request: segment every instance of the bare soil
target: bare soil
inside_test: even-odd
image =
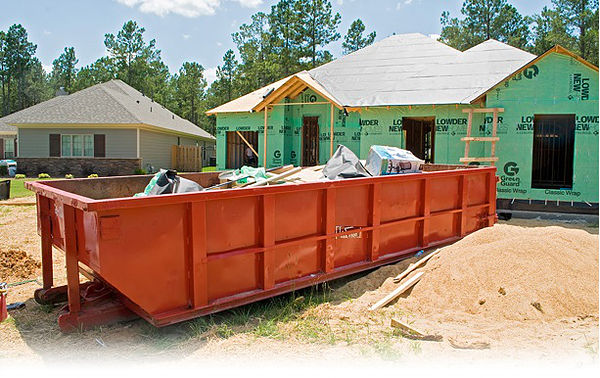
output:
[[[346,360],[348,366],[361,362],[410,362],[507,360],[564,361],[578,364],[598,362],[598,228],[583,224],[512,220],[489,229],[483,230],[447,247],[418,271],[425,272],[420,282],[400,299],[377,311],[369,311],[368,307],[397,286],[390,280],[418,258],[412,258],[371,271],[202,318],[158,329],[141,320],[107,326],[72,334],[61,334],[56,322],[59,308],[39,305],[32,300],[33,293],[41,284],[33,282],[9,288],[8,302],[24,301],[25,309],[11,311],[8,320],[0,324],[0,358],[14,363],[23,360],[54,364],[66,361],[100,358],[128,363],[134,361],[202,363],[225,363],[232,366],[261,361],[303,363],[308,360],[334,364]],[[2,206],[0,210],[0,251],[26,251],[27,260],[37,263],[31,278],[39,277],[40,243],[36,230],[36,212],[33,206]],[[407,338],[389,326],[392,318],[402,320],[428,333],[443,335],[442,342],[420,341]],[[55,285],[65,283],[64,259],[61,252],[54,250]],[[457,349],[456,346],[477,347],[478,343],[488,345],[485,349]],[[22,280],[14,276],[9,282]]]

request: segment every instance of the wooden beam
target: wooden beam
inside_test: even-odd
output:
[[[236,130],[236,132],[238,135],[242,140],[252,151],[257,157],[258,159],[259,155],[255,149],[253,147],[244,137],[240,132]]]
[[[273,176],[265,180],[257,181],[249,185],[245,186],[246,187],[255,187],[265,185],[271,182],[277,181],[289,176],[290,176],[301,171],[303,167],[296,167],[278,175]]]
[[[389,294],[368,309],[372,311],[380,308],[384,306],[389,303],[411,287],[418,282],[423,274],[423,272],[419,272],[405,282]]]
[[[267,133],[268,113],[267,106],[265,106],[264,109],[264,128],[263,145],[264,143],[263,150],[263,160],[264,158],[263,164],[266,169],[267,165]]]
[[[414,263],[409,265],[409,267],[404,271],[398,275],[394,278],[394,282],[397,283],[399,282],[410,273],[414,270],[422,265],[441,251],[441,249],[438,249]]]
[[[463,137],[462,136],[461,141],[471,141],[488,142],[499,141],[499,137]]]
[[[470,137],[471,135],[472,126],[473,118],[473,112],[469,110],[468,115],[467,133],[467,137]],[[470,145],[469,141],[466,141],[465,144],[464,158],[468,158],[469,153]]]
[[[497,157],[471,157],[463,158],[465,157],[461,158],[460,157],[460,162],[466,163],[471,162],[494,162],[498,161],[499,158]]]
[[[333,142],[334,138],[334,107],[333,103],[331,103],[330,110],[330,157],[332,156],[334,151],[333,152],[334,144]]]
[[[498,112],[494,110],[493,115],[493,120],[492,137],[495,138],[497,134],[498,116]],[[491,150],[491,157],[495,157],[496,141],[492,141]],[[495,165],[495,164],[494,160],[493,162],[492,160],[491,165]]]
[[[466,109],[463,109],[462,112],[465,113],[487,113],[500,112],[504,112],[504,108],[470,108]]]
[[[300,105],[322,105],[331,104],[330,102],[322,101],[320,102],[299,102],[281,103],[271,104],[268,106],[281,106]]]

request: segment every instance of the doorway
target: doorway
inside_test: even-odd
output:
[[[227,150],[226,169],[238,169],[244,165],[256,167],[258,164],[258,158],[251,150],[249,151],[248,145],[243,141],[237,131],[227,131]],[[241,131],[239,132],[252,147],[256,151],[258,151],[258,132],[252,131]]]
[[[302,136],[302,166],[313,166],[318,165],[319,161],[319,125],[317,116],[303,117]]]
[[[435,117],[424,117],[420,118],[402,117],[402,124],[405,140],[405,149],[409,150],[417,157],[423,160],[427,163],[433,163],[434,161],[435,124]]]
[[[571,189],[573,185],[573,170],[575,127],[575,115],[535,115],[534,122],[532,168],[532,188],[549,189]]]

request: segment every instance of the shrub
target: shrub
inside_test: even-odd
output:
[[[95,178],[99,177],[98,174],[93,173],[87,176],[89,178]]]
[[[39,173],[38,176],[38,178],[42,179],[45,178],[51,178],[51,176],[49,174],[45,173]]]
[[[147,174],[146,170],[139,168],[134,171],[134,174],[139,175],[145,175]]]
[[[22,179],[26,178],[26,175],[24,174],[16,174],[14,178],[17,179]]]
[[[67,179],[72,179],[75,177],[71,174],[66,174],[65,177]]]

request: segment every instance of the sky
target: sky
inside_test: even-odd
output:
[[[30,41],[38,45],[36,55],[41,61],[47,71],[66,46],[74,46],[79,61],[78,68],[87,65],[106,54],[103,42],[105,33],[116,34],[125,22],[132,19],[145,28],[145,40],[155,39],[163,60],[174,74],[185,61],[194,61],[204,65],[209,82],[214,80],[217,65],[221,64],[224,53],[231,48],[236,51],[230,35],[238,30],[241,24],[249,22],[251,15],[259,11],[267,12],[278,0],[26,0],[1,0],[0,29],[6,31],[11,24],[20,23],[27,29]],[[428,35],[437,35],[441,32],[440,17],[442,11],[447,10],[454,16],[460,16],[461,0],[331,0],[334,10],[343,15],[339,30],[343,37],[353,20],[361,18],[369,32],[375,29],[378,40],[394,34],[419,32]],[[550,6],[551,0],[508,0],[524,15],[539,13],[544,6]],[[341,38],[327,47],[337,57],[342,54]]]

